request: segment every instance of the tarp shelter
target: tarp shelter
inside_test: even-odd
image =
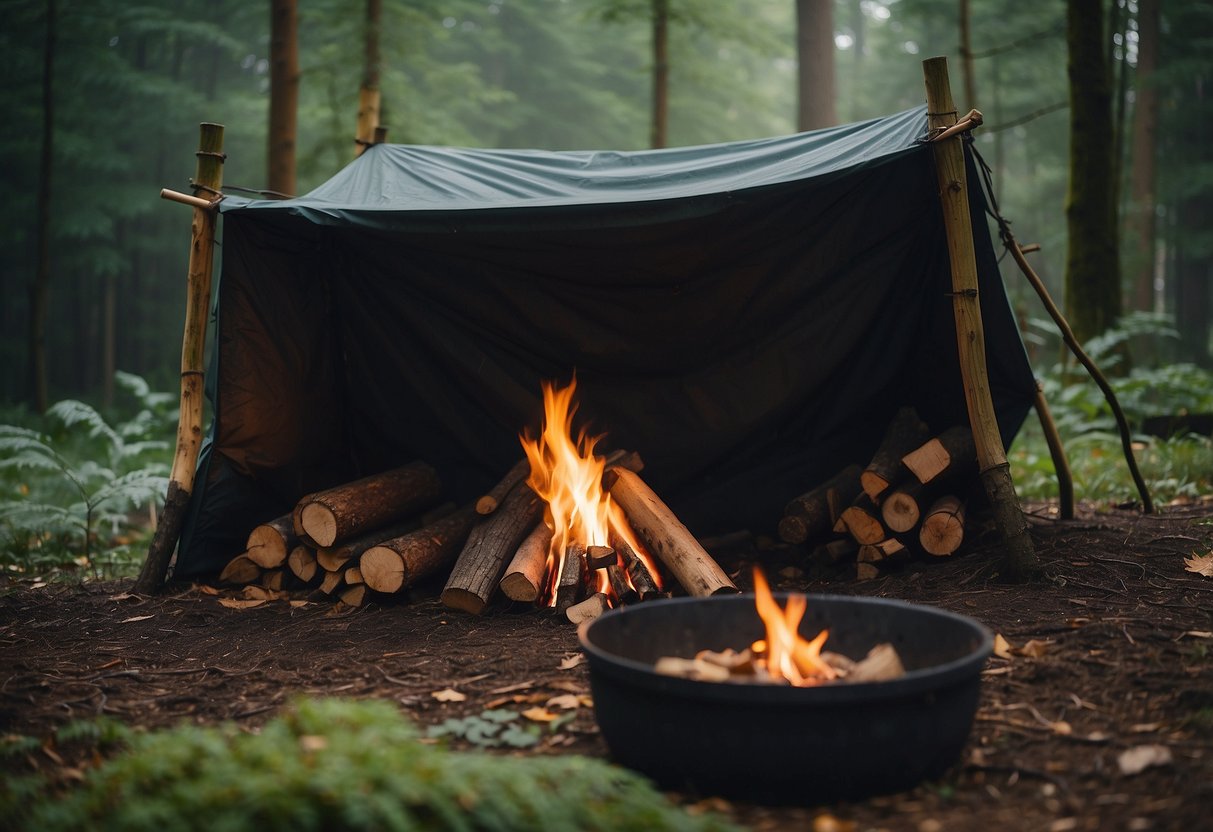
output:
[[[421,458],[438,468],[449,499],[462,503],[484,492],[521,456],[518,433],[541,422],[541,380],[567,381],[576,371],[580,415],[592,433],[606,433],[601,447],[638,450],[646,462],[645,478],[694,532],[772,531],[786,501],[852,462],[867,462],[896,407],[911,403],[935,430],[967,421],[955,339],[949,261],[924,107],[889,117],[779,138],[640,152],[561,152],[376,145],[307,196],[279,201],[224,200],[215,346],[207,381],[214,413],[174,571],[176,578],[212,573],[241,550],[251,526],[287,512],[303,494]],[[984,215],[985,203],[970,162],[969,181],[991,389],[1004,441],[1010,443],[1034,397],[1033,377],[1001,283]]]

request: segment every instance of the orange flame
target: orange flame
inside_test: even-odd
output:
[[[539,436],[532,439],[525,431],[519,438],[531,468],[527,483],[546,502],[545,521],[553,531],[547,565],[547,597],[554,603],[554,588],[559,579],[567,546],[572,542],[587,546],[609,546],[613,532],[629,543],[649,568],[656,580],[660,580],[654,565],[633,533],[621,509],[610,502],[610,496],[601,487],[605,461],[593,452],[602,436],[589,436],[583,428],[573,439],[573,420],[578,408],[574,400],[576,381],[575,375],[567,387],[557,388],[553,382],[543,382],[544,420]],[[597,570],[597,590],[609,593],[609,581],[605,570]]]
[[[761,570],[754,568],[755,600],[758,613],[766,628],[766,640],[755,642],[752,648],[755,652],[765,654],[765,667],[772,677],[785,679],[794,686],[811,686],[834,679],[837,675],[836,671],[820,657],[820,652],[828,637],[829,630],[823,630],[810,641],[800,638],[798,627],[807,607],[807,601],[804,595],[790,595],[785,608],[780,608],[770,592],[769,586]]]

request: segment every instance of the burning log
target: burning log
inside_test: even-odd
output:
[[[594,570],[603,568],[616,563],[618,559],[614,548],[610,546],[591,545],[586,548],[586,558],[589,569]]]
[[[851,464],[820,485],[788,502],[778,528],[779,537],[785,542],[796,544],[828,532],[838,521],[843,510],[852,503],[861,491],[861,468]]]
[[[616,468],[622,468],[638,474],[644,470],[644,463],[639,453],[635,451],[616,450],[608,453],[604,459],[604,472]]]
[[[852,504],[841,513],[840,521],[853,538],[860,544],[871,544],[886,539],[889,535],[881,520],[879,511],[870,498],[866,493],[861,493]]]
[[[254,527],[250,533],[246,543],[246,554],[253,562],[266,569],[281,566],[286,560],[290,552],[298,542],[298,538],[294,531],[292,515],[288,514]]]
[[[902,479],[903,466],[902,458],[930,438],[929,428],[920,418],[913,407],[901,407],[890,422],[880,445],[861,476],[862,489],[874,502],[878,502],[881,495],[893,484]]]
[[[448,515],[420,529],[383,540],[363,551],[359,560],[362,579],[370,589],[385,593],[393,593],[412,585],[422,578],[435,572],[447,564],[468,538],[476,517],[472,510],[464,509]]]
[[[623,568],[615,563],[606,566],[607,577],[617,604],[624,605],[632,603],[639,599],[639,594],[628,582],[627,575]]]
[[[436,471],[427,463],[416,461],[407,465],[316,493],[307,498],[299,510],[299,521],[303,532],[320,547],[332,546],[337,542],[387,524],[433,503],[439,495],[441,486]]]
[[[219,582],[225,584],[249,584],[257,581],[262,573],[262,567],[243,553],[231,559],[221,572],[218,578]]]
[[[625,469],[617,468],[607,472],[605,479],[611,496],[622,509],[633,527],[649,548],[666,566],[689,594],[702,596],[738,592],[737,588],[689,531],[638,475]]]
[[[976,471],[976,451],[973,436],[969,426],[956,425],[946,430],[903,457],[902,461],[921,483],[926,484],[938,479],[951,478]]]
[[[919,533],[919,542],[923,549],[930,554],[937,556],[951,555],[960,547],[964,536],[965,504],[959,497],[949,495],[940,498],[932,505],[923,520]]]
[[[475,512],[479,515],[486,516],[492,514],[509,493],[517,484],[526,480],[530,472],[530,464],[528,459],[524,458],[516,463],[492,489],[478,499],[475,504]]]
[[[526,483],[519,483],[506,497],[501,506],[484,521],[472,529],[441,595],[441,600],[446,606],[476,614],[482,613],[499,582],[507,557],[512,556],[525,536],[532,530],[539,517],[541,506],[540,499]]]
[[[307,545],[301,543],[293,548],[288,557],[287,564],[292,573],[301,581],[307,584],[311,583],[317,574],[318,566],[315,551]]]
[[[664,594],[645,563],[628,543],[617,535],[613,535],[611,541],[613,547],[619,556],[631,584],[642,601],[664,596]]]
[[[587,574],[586,547],[582,544],[573,541],[567,545],[556,588],[555,608],[558,613],[567,612],[581,597]]]
[[[610,606],[607,595],[601,592],[595,592],[583,600],[567,608],[565,612],[566,616],[571,623],[578,624],[595,619],[608,610]]]
[[[506,569],[499,586],[502,592],[511,600],[523,602],[534,602],[538,600],[544,581],[547,565],[547,559],[552,537],[552,530],[541,521],[523,541]]]

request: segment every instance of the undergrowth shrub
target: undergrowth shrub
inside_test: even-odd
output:
[[[85,829],[160,832],[183,830],[298,830],[453,830],[505,832],[611,830],[725,830],[734,828],[717,816],[689,814],[671,803],[640,776],[598,760],[578,756],[516,757],[457,751],[421,742],[413,726],[391,703],[329,699],[300,699],[255,735],[229,724],[218,727],[187,726],[129,736],[129,746],[88,773],[81,784],[62,793],[36,778],[13,779],[0,789],[0,815],[18,819],[17,828],[50,832]]]

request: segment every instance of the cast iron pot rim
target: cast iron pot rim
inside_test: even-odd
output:
[[[627,658],[607,651],[592,642],[592,631],[599,623],[630,614],[636,615],[668,606],[687,604],[754,604],[754,593],[736,595],[663,599],[611,610],[578,627],[580,645],[589,657],[591,671],[650,688],[658,688],[665,694],[693,699],[794,706],[863,703],[905,697],[938,690],[949,685],[968,682],[977,677],[993,649],[993,632],[974,618],[939,608],[887,598],[830,594],[774,593],[785,603],[788,594],[805,594],[811,609],[813,602],[850,603],[877,607],[895,607],[926,615],[949,619],[971,632],[977,640],[976,646],[965,655],[946,663],[908,671],[899,679],[880,682],[831,684],[809,687],[797,687],[786,685],[703,681],[658,674],[650,663]]]

